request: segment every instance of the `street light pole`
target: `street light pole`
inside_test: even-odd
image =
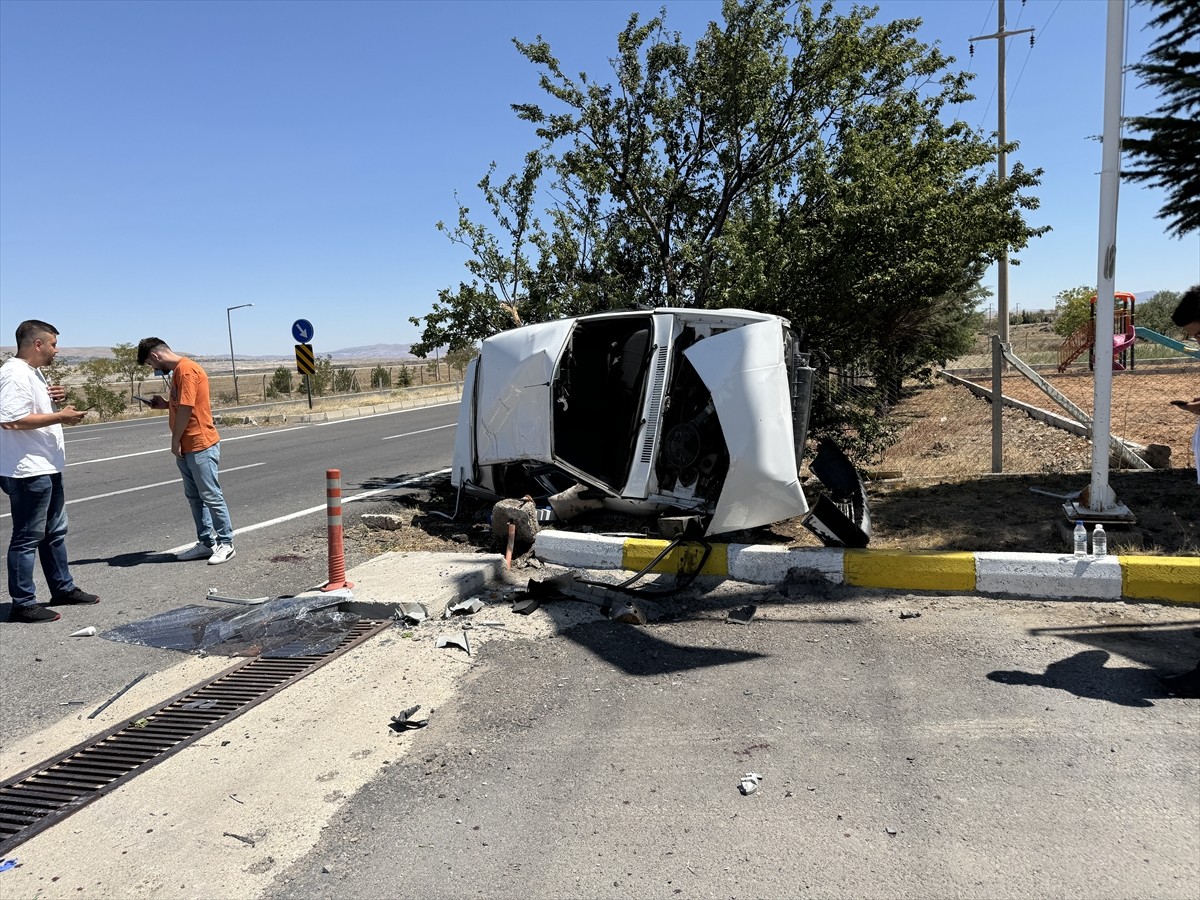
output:
[[[227,307],[227,325],[229,337],[231,362],[235,399],[235,404],[240,403],[238,392],[236,374],[236,364],[235,360],[230,315],[232,311],[239,308],[250,307],[254,305],[253,302]]]

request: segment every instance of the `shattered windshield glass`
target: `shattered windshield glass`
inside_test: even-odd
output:
[[[287,658],[331,652],[344,640],[361,616],[338,610],[342,596],[311,596],[295,598],[280,598],[248,609],[191,605],[172,610],[107,631],[100,636],[113,641],[188,652],[230,656],[260,656],[270,658]]]

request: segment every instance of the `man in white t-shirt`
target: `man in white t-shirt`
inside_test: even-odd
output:
[[[12,515],[12,534],[7,555],[8,592],[12,602],[10,621],[30,623],[56,621],[61,616],[49,606],[98,603],[100,598],[77,587],[69,570],[66,547],[67,520],[62,480],[65,458],[62,424],[77,424],[86,414],[70,405],[55,409],[67,394],[62,386],[49,386],[39,369],[57,356],[57,329],[45,322],[28,319],[16,328],[17,354],[0,366],[0,488],[9,498]],[[52,596],[48,604],[39,604],[35,597],[34,564],[38,556]]]

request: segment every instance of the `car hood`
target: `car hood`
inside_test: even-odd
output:
[[[809,510],[798,476],[795,452],[788,370],[784,356],[781,322],[776,320],[750,324],[706,339],[683,351],[711,394],[729,453],[730,464],[707,535],[760,526],[805,514]]]

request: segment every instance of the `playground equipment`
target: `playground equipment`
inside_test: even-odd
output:
[[[1192,348],[1182,342],[1166,336],[1147,328],[1140,326],[1135,326],[1136,337],[1154,342],[1197,359],[1200,359],[1200,349]]]
[[[1114,292],[1113,356],[1113,370],[1123,370],[1134,365],[1136,333],[1134,322],[1136,299],[1133,294],[1126,292]],[[1090,301],[1090,315],[1088,320],[1066,339],[1060,348],[1058,369],[1060,373],[1065,372],[1072,362],[1086,350],[1089,354],[1089,369],[1094,368],[1094,353],[1096,302],[1097,298],[1094,294]]]

